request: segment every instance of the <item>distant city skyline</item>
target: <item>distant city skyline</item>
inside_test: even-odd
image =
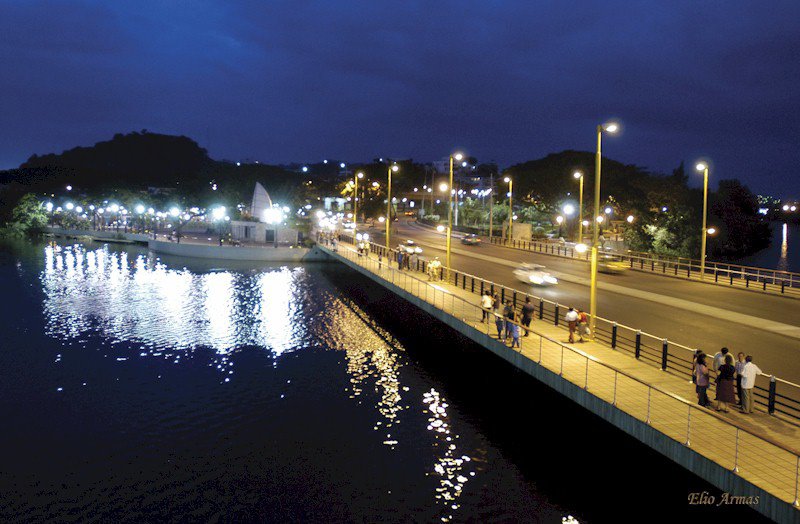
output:
[[[772,1],[768,10],[755,3],[619,2],[537,5],[511,2],[469,5],[445,2],[423,8],[415,4],[258,4],[231,2],[224,4],[110,4],[84,1],[69,3],[6,3],[0,6],[0,57],[10,73],[0,78],[0,113],[4,132],[0,140],[0,168],[15,168],[33,154],[58,153],[136,130],[185,135],[197,141],[214,159],[254,159],[273,164],[312,162],[328,158],[359,161],[385,156],[431,162],[457,149],[504,167],[566,149],[593,151],[595,125],[619,118],[623,133],[604,142],[605,156],[667,174],[684,160],[693,187],[702,182],[691,167],[699,157],[711,161],[711,186],[721,179],[738,178],[756,192],[791,198],[800,194],[800,182],[792,175],[800,161],[800,101],[795,95],[800,79],[800,32],[796,31],[800,3]]]

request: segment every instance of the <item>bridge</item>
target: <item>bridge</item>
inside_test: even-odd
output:
[[[336,249],[323,245],[320,249],[333,259],[344,264],[401,297],[415,307],[436,318],[524,372],[537,379],[726,492],[740,496],[759,497],[754,509],[779,522],[797,522],[800,518],[800,427],[789,412],[778,411],[779,404],[792,405],[788,396],[778,401],[774,379],[758,396],[759,410],[752,415],[722,415],[697,405],[693,386],[689,380],[690,352],[689,347],[671,347],[667,340],[655,346],[639,332],[618,324],[608,326],[607,334],[580,346],[568,343],[563,318],[565,307],[537,296],[537,314],[529,337],[521,337],[521,347],[512,349],[497,339],[494,322],[483,322],[478,293],[485,290],[499,293],[520,307],[526,295],[518,290],[456,270],[442,271],[445,280],[428,280],[423,261],[417,261],[411,270],[399,270],[384,247],[372,243],[369,255],[361,256],[347,241],[346,236]]]

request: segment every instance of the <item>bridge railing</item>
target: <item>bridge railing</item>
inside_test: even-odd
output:
[[[569,346],[536,331],[535,326],[530,331],[531,337],[527,339],[525,352],[517,348],[522,356],[544,367],[686,446],[697,449],[708,458],[797,507],[800,503],[800,452],[782,443],[739,426],[710,410],[701,407],[580,350]],[[438,308],[482,333],[493,336],[496,329],[493,322],[483,322],[483,308],[419,277],[414,270],[402,271],[391,266],[387,257],[393,251],[373,244],[370,250],[383,258],[363,256],[348,246],[338,251],[339,255],[369,270],[414,296]],[[525,332],[526,328],[515,321],[503,320]],[[472,287],[471,275],[467,280]]]
[[[711,261],[707,261],[703,275],[705,280],[737,287],[751,288],[782,294],[800,295],[800,273],[776,270]],[[701,265],[699,260],[680,257],[668,257],[639,252],[607,253],[628,264],[629,268],[633,270],[668,275],[697,280],[701,274]],[[526,251],[588,261],[590,256],[589,251],[579,252],[573,246],[550,242],[515,240],[493,237],[491,242],[498,245]]]
[[[690,381],[693,374],[693,365],[696,348],[692,348],[657,335],[598,316],[596,320],[594,339],[616,350],[631,354],[634,358]],[[567,325],[564,316],[570,306],[517,290],[462,271],[440,267],[438,278],[479,296],[488,291],[493,297],[496,293],[503,304],[509,299],[515,311],[520,313],[527,297],[536,305],[536,318],[566,329]],[[800,422],[800,385],[766,374],[757,378],[753,392],[754,403],[770,414],[782,416],[796,423]],[[393,263],[396,267],[397,251],[369,241],[370,252],[381,257],[386,264]],[[417,256],[409,268],[426,274],[428,260]],[[354,239],[351,234],[341,234],[340,239],[350,242]],[[715,392],[714,380],[708,390]]]

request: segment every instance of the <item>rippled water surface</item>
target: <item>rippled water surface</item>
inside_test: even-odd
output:
[[[260,266],[158,258],[140,248],[56,243],[0,247],[1,310],[0,383],[3,429],[0,433],[0,515],[3,521],[184,521],[445,522],[449,521],[558,522],[569,513],[602,521],[618,513],[601,500],[630,491],[630,482],[604,488],[617,461],[622,475],[634,475],[639,465],[616,459],[623,451],[607,447],[620,436],[531,381],[375,287],[334,265]],[[626,444],[624,452],[685,482],[682,471]],[[682,486],[663,495],[683,512],[686,490]]]

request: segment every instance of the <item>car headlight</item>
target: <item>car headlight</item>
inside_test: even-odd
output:
[[[530,281],[535,284],[541,284],[543,281],[541,277],[532,275],[530,277]]]
[[[556,278],[552,276],[546,276],[545,279],[546,282],[552,284],[557,284],[558,282],[557,278]]]

